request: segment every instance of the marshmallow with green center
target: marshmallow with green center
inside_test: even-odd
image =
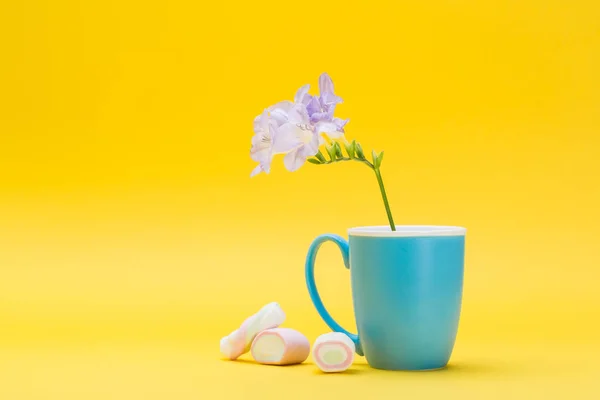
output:
[[[355,350],[355,343],[346,335],[339,332],[331,332],[319,336],[316,340],[313,347],[313,358],[318,368],[324,372],[340,372],[344,371],[350,367],[353,361]]]

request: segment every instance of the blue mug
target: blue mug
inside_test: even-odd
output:
[[[334,331],[348,335],[356,345],[356,353],[364,357],[372,368],[388,370],[433,370],[445,367],[449,361],[456,339],[462,300],[466,228],[443,226],[397,226],[393,232],[389,226],[353,227],[348,231],[349,241],[337,235],[327,234],[317,237],[309,248],[305,268],[306,281],[312,302],[325,323]],[[352,296],[358,334],[352,334],[340,326],[327,311],[319,295],[314,278],[314,265],[319,247],[328,240],[334,242],[341,251],[345,266],[350,269]]]

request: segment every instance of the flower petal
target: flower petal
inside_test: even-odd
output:
[[[338,126],[333,122],[326,121],[322,121],[317,123],[315,127],[315,132],[319,134],[324,133],[328,135],[332,139],[336,139],[344,137],[344,133],[338,130]]]
[[[322,112],[322,108],[318,97],[312,97],[307,105],[307,110],[312,119],[313,114]]]
[[[324,142],[325,142],[323,138],[318,134],[312,131],[312,136],[309,142],[305,143],[299,150],[305,158],[311,157],[317,154],[319,150],[319,146]]]
[[[295,150],[285,155],[284,160],[284,165],[288,171],[293,172],[297,170],[306,162],[306,158],[300,150]]]
[[[270,162],[273,155],[273,149],[275,136],[277,132],[278,126],[274,120],[268,118],[267,123],[267,130],[259,130],[252,138],[252,146],[250,151],[250,155],[253,160],[263,163]]]
[[[288,122],[295,124],[308,125],[310,121],[308,112],[303,104],[297,102],[288,114]]]
[[[259,133],[259,132],[267,130],[267,125],[269,117],[269,114],[267,109],[266,108],[263,112],[254,119],[254,124],[253,128],[255,133]]]
[[[270,114],[271,119],[275,120],[279,126],[289,121],[287,116],[290,111],[294,106],[294,103],[290,101],[283,101],[278,103],[267,108],[267,110]]]
[[[260,115],[256,117],[255,118],[253,122],[253,129],[255,133],[261,129],[261,117]]]
[[[329,93],[333,94],[334,92],[334,86],[331,77],[326,73],[322,73],[319,78],[319,87],[320,95],[322,96],[325,94]]]
[[[302,130],[296,124],[290,123],[286,123],[278,128],[274,136],[273,145],[272,150],[274,154],[290,152],[298,147],[302,144],[301,137],[302,139]]]
[[[253,139],[253,145],[250,151],[250,156],[252,160],[259,162],[264,162],[268,160],[271,156],[271,142],[255,141]]]
[[[276,109],[280,109],[284,111],[285,112],[287,112],[293,107],[294,103],[290,101],[286,100],[287,101],[282,101],[271,106],[267,108],[267,111],[271,112]]]
[[[325,104],[321,97],[318,99],[319,107],[319,112],[309,113],[312,121],[310,122],[314,124],[321,121],[332,121],[334,112],[337,104]]]
[[[266,163],[260,163],[251,171],[250,176],[250,177],[254,177],[255,176],[261,172],[268,174],[270,173],[270,161]]]
[[[256,134],[252,137],[251,142],[250,157],[255,161],[264,161],[268,159],[271,155],[271,150],[272,146],[273,138],[272,134],[274,130],[268,125],[272,125],[275,122],[267,121],[267,129],[262,131],[262,127],[258,130]]]
[[[250,176],[250,177],[254,177],[255,176],[261,172],[263,171],[261,164],[259,164],[251,171]]]
[[[288,122],[288,113],[285,111],[279,108],[272,110],[271,113],[270,118],[274,121],[275,121],[278,126],[282,125]]]
[[[343,133],[344,131],[344,127],[349,121],[349,119],[341,120],[343,119],[337,118],[333,118],[333,121],[336,126],[337,126],[337,130]]]
[[[344,101],[340,97],[334,94],[334,86],[332,80],[327,73],[323,73],[319,78],[319,82],[320,98],[324,106],[325,105],[329,105],[341,103]]]
[[[303,104],[306,106],[311,102],[314,96],[310,95],[311,94],[306,94],[303,98],[301,102]]]
[[[333,105],[338,104],[343,102],[342,98],[332,93],[326,93],[322,95],[321,96],[322,100],[324,104],[329,105]]]
[[[305,104],[304,101],[307,94],[310,88],[310,84],[307,84],[298,89],[298,90],[295,95],[294,99],[294,103],[301,103]]]
[[[323,121],[327,121],[329,116],[330,115],[326,112],[319,112],[312,114],[310,117],[310,122],[314,124]]]

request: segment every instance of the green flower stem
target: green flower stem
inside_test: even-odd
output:
[[[333,160],[328,160],[323,162],[319,162],[319,164],[330,164],[341,161],[357,161],[362,163],[366,165],[374,171],[379,185],[384,204],[389,222],[392,231],[396,230],[388,200],[380,170],[380,169],[375,167],[374,164],[365,159],[359,158],[339,157]]]
[[[361,159],[353,158],[341,157],[343,158],[338,158],[333,161],[329,160],[328,160],[319,164],[330,164],[341,161],[357,161],[363,163],[372,169],[374,169],[374,167],[372,163],[365,159]]]
[[[386,210],[387,215],[390,225],[392,231],[396,230],[395,226],[391,212],[384,185],[381,174],[379,168],[373,168],[378,181],[379,186],[381,191],[381,193]]]

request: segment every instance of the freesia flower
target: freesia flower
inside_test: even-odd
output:
[[[295,103],[286,116],[287,121],[278,128],[283,135],[296,138],[299,143],[294,149],[285,155],[284,160],[285,167],[291,172],[295,171],[303,165],[307,158],[315,155],[319,152],[319,147],[324,141],[314,129],[311,125],[308,113],[305,106],[301,103]]]
[[[261,115],[255,118],[254,126],[255,134],[252,140],[251,158],[259,163],[251,173],[251,177],[261,172],[269,173],[272,159],[276,154],[285,154],[284,165],[291,172],[295,171],[303,165],[307,158],[316,155],[323,141],[311,126],[307,110],[303,104],[284,101],[265,109]]]
[[[268,109],[265,109],[262,114],[256,117],[254,121],[254,130],[255,134],[252,139],[252,146],[250,152],[251,158],[259,163],[250,174],[251,178],[261,172],[269,173],[272,160],[276,154],[285,154],[291,151],[300,145],[300,141],[291,132],[279,131],[280,125],[277,119],[273,118],[270,114]]]
[[[316,155],[319,150],[319,146],[324,142],[310,124],[310,119],[305,105],[300,102],[281,102],[274,106],[270,107],[272,117],[280,124],[278,129],[281,135],[290,138],[294,138],[297,144],[294,149],[287,153],[284,158],[284,166],[291,172],[295,171],[303,165],[307,158]]]
[[[282,101],[265,109],[263,113],[254,119],[254,129],[255,135],[252,140],[251,158],[259,163],[251,173],[251,177],[261,172],[269,173],[273,157],[278,154],[285,154],[284,165],[290,171],[295,171],[303,165],[307,158],[314,156],[319,152],[319,147],[326,142],[321,136],[322,132],[332,139],[342,138],[344,134],[344,127],[348,121],[333,116],[336,105],[342,102],[341,98],[334,93],[333,83],[328,74],[324,73],[319,78],[319,96],[313,96],[308,93],[310,85],[303,85],[295,94],[294,101]]]
[[[333,81],[327,73],[323,73],[319,78],[319,96],[312,96],[308,94],[309,85],[302,86],[296,94],[295,101],[305,103],[310,118],[311,124],[314,124],[316,133],[324,133],[333,139],[342,138],[345,132],[343,127],[348,123],[349,119],[343,120],[333,116],[337,104],[344,102],[341,97],[335,95]]]
[[[360,144],[353,140],[350,144],[344,137],[344,127],[350,121],[334,117],[335,107],[343,101],[339,96],[335,95],[333,83],[328,74],[324,73],[319,78],[319,97],[308,94],[311,85],[305,85],[298,89],[294,97],[294,101],[282,101],[265,109],[262,114],[254,118],[254,134],[250,154],[251,158],[259,163],[250,174],[251,178],[261,172],[269,173],[273,157],[278,154],[284,154],[284,166],[290,171],[296,171],[307,161],[313,164],[325,165],[343,161],[355,161],[364,164],[374,172],[378,182],[391,229],[396,230],[384,187],[380,169],[384,153],[372,152],[372,162],[367,159]],[[329,160],[320,152],[319,147],[326,142],[320,134],[325,133],[332,141],[326,148]],[[340,144],[336,139],[344,139],[345,156]]]

